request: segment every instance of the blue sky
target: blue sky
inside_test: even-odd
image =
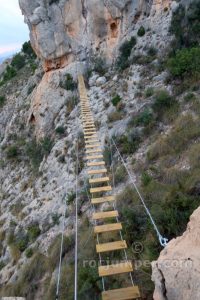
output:
[[[0,56],[7,55],[8,53],[12,53],[17,51],[21,49],[21,46],[24,42],[29,40],[29,36],[28,29],[26,24],[24,24],[24,18],[21,13],[21,11],[19,7],[18,0],[0,0]]]

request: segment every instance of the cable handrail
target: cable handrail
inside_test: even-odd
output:
[[[144,199],[139,190],[134,180],[132,175],[125,162],[112,136],[109,135],[109,137],[116,150],[118,155],[122,162],[122,163],[124,166],[134,187],[145,209],[147,214],[148,215],[156,233],[157,234],[160,245],[163,247],[167,246],[168,240],[168,239],[162,236],[155,221],[154,220],[153,216],[152,216],[150,211],[146,204]],[[107,130],[108,132],[108,128],[106,123]]]

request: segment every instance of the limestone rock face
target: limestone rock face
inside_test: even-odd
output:
[[[155,300],[179,300],[200,299],[200,250],[200,238],[199,240],[200,232],[200,207],[191,215],[186,232],[182,236],[172,240],[165,249],[161,252],[160,256],[157,261],[152,263],[153,271],[152,278],[155,284],[155,288],[154,297]]]
[[[70,73],[75,77],[92,63],[91,57],[100,56],[104,58],[108,63],[113,61],[117,58],[119,46],[125,41],[129,39],[133,36],[137,37],[137,31],[142,26],[146,28],[146,33],[144,37],[138,37],[135,51],[141,52],[150,47],[155,47],[158,51],[162,51],[169,42],[170,38],[168,31],[171,18],[171,12],[172,0],[39,0],[35,1],[29,0],[18,0],[26,22],[29,26],[31,43],[38,56],[42,61],[44,70],[50,74],[45,74],[32,99],[29,121],[34,123],[36,136],[39,137],[48,133],[51,128],[53,120],[62,107],[67,94],[59,89],[59,81],[66,73]],[[99,79],[95,84],[100,85],[106,80]]]
[[[170,0],[56,0],[40,0],[36,1],[28,0],[19,0],[20,7],[25,17],[25,21],[28,25],[30,30],[30,36],[33,47],[38,55],[44,62],[44,68],[46,71],[66,66],[79,57],[84,61],[91,52],[103,52],[108,59],[112,59],[114,55],[116,48],[125,35],[132,30],[138,19],[142,14],[149,15],[151,10],[155,11],[163,9],[163,7],[169,6]]]

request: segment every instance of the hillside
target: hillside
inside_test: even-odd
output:
[[[173,1],[167,0],[135,1],[119,0],[97,1],[88,0],[82,1],[43,1],[19,0],[21,10],[29,27],[31,43],[25,43],[21,52],[14,57],[0,76],[0,167],[0,242],[0,296],[13,296],[24,297],[28,300],[55,299],[61,236],[64,223],[64,246],[62,256],[60,299],[74,299],[74,277],[76,154],[77,140],[79,144],[78,245],[78,299],[100,299],[102,288],[96,265],[92,268],[89,262],[98,260],[95,250],[95,237],[93,233],[92,208],[88,190],[83,134],[80,115],[80,105],[77,78],[80,73],[84,75],[91,106],[103,149],[109,175],[115,184],[114,189],[117,196],[117,206],[123,226],[123,235],[129,245],[128,256],[135,263],[134,281],[140,287],[142,299],[169,300],[198,299],[200,294],[199,279],[199,207],[200,181],[199,177],[200,121],[200,91],[199,87],[200,73],[200,7],[198,1]],[[151,213],[162,235],[170,240],[164,251],[159,243],[156,233],[121,161],[114,146],[110,147],[111,137],[115,142]],[[104,255],[106,260],[119,258],[111,255]],[[114,288],[117,282],[109,280],[109,286]]]

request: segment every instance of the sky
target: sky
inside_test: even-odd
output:
[[[29,40],[29,34],[27,25],[24,22],[24,18],[19,7],[18,0],[0,0],[0,52],[0,56],[9,55],[7,54],[16,52],[21,49],[21,47],[24,42]]]

